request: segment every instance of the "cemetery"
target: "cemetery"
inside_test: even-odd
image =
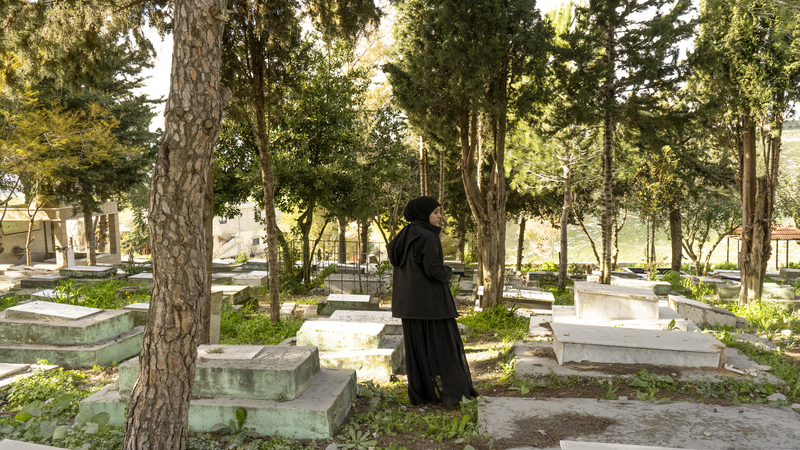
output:
[[[561,0],[224,2],[202,0],[105,2],[7,0],[0,7],[0,450],[424,450],[800,450],[800,77],[800,0],[643,0],[575,2]]]

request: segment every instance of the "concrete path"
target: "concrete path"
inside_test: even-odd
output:
[[[634,401],[611,401],[592,399],[557,399],[541,400],[522,398],[486,398],[479,401],[478,417],[480,430],[495,442],[495,449],[536,450],[559,450],[558,440],[568,440],[708,450],[800,450],[800,415],[789,407],[775,408],[763,405],[718,406],[686,402],[658,403]]]

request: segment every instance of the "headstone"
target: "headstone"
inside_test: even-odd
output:
[[[75,266],[71,267],[63,268],[59,270],[59,275],[69,278],[107,278],[116,274],[117,269],[113,267],[97,266]]]
[[[65,278],[58,275],[34,275],[26,278],[23,278],[20,282],[20,287],[24,289],[39,288],[55,288],[59,281],[63,280]]]
[[[339,310],[374,311],[379,310],[379,304],[377,299],[373,299],[370,295],[357,295],[335,294],[330,294],[327,298],[325,302],[321,302],[318,306],[318,313],[321,315],[330,315]]]
[[[781,300],[793,300],[795,297],[795,287],[788,285],[779,285],[775,283],[764,283],[762,290],[762,299],[766,300],[770,299]]]
[[[641,279],[622,278],[613,276],[611,278],[611,285],[629,287],[651,290],[655,295],[664,296],[668,295],[672,288],[670,283],[663,281],[653,281]]]
[[[0,450],[57,450],[60,448],[56,447],[26,442],[7,439],[2,439],[4,440],[0,440]]]
[[[782,268],[780,270],[780,277],[790,282],[795,280],[800,279],[800,269]]]
[[[236,305],[244,305],[250,298],[250,287],[242,285],[211,285],[211,292],[221,292],[223,295],[223,299],[228,298],[231,304]]]
[[[736,323],[736,316],[728,310],[690,299],[681,296],[669,295],[669,301],[670,307],[682,317],[698,325],[719,326],[726,326],[735,327]]]
[[[577,317],[581,319],[659,319],[659,306],[658,297],[650,290],[592,283],[575,282],[575,308]]]
[[[349,350],[373,350],[378,348],[385,335],[385,325],[372,323],[355,323],[324,321],[306,321],[297,333],[297,346],[316,346],[322,351]]]
[[[559,364],[587,362],[609,364],[646,364],[664,366],[721,368],[725,361],[724,353],[725,345],[709,334],[672,331],[638,329],[621,327],[605,327],[557,323],[552,323],[553,339],[553,347]]]
[[[241,285],[254,286],[258,287],[268,283],[269,277],[269,273],[266,271],[254,271],[238,275],[234,276],[232,280],[235,285]]]
[[[376,323],[386,325],[386,335],[402,335],[402,324],[401,319],[393,317],[391,311],[359,311],[337,310],[332,314],[328,320],[339,322],[352,323]]]
[[[35,301],[5,309],[5,318],[13,320],[30,320],[53,321],[72,321],[87,318],[103,312],[101,309],[42,301]]]
[[[128,281],[131,285],[138,286],[147,286],[153,284],[153,274],[151,273],[143,272],[138,274],[132,275],[128,277]]]
[[[280,312],[281,319],[282,318],[287,318],[291,317],[294,312],[297,305],[293,302],[286,302],[281,305]]]
[[[268,264],[268,260],[261,258],[261,259],[258,258],[254,259],[250,259],[241,265],[242,271],[268,271],[269,269]]]

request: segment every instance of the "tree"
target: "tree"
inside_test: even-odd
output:
[[[590,0],[588,8],[578,8],[579,19],[588,21],[587,44],[596,50],[596,60],[584,70],[584,79],[592,82],[591,91],[598,100],[594,103],[596,116],[603,124],[602,177],[603,181],[600,223],[602,232],[600,261],[601,265],[601,282],[609,284],[612,265],[614,205],[613,200],[615,136],[618,124],[626,125],[637,120],[640,112],[658,111],[659,99],[664,91],[674,91],[681,80],[681,66],[677,43],[688,37],[693,26],[684,19],[691,5],[689,0]],[[652,18],[642,19],[650,14]]]
[[[739,268],[742,274],[742,286],[739,299],[740,305],[760,298],[764,279],[771,252],[770,241],[780,160],[782,127],[786,116],[800,96],[800,67],[796,64],[798,57],[797,37],[800,30],[800,18],[790,10],[771,1],[753,0],[733,4],[716,0],[707,0],[701,6],[701,29],[696,41],[696,85],[709,101],[716,106],[719,113],[715,128],[719,140],[729,148],[738,160],[742,214],[742,240],[739,257]],[[757,166],[764,167],[761,176],[757,172]]]
[[[445,142],[460,141],[462,155],[460,169],[465,191],[480,237],[482,276],[478,282],[484,286],[484,307],[502,303],[502,280],[505,262],[506,187],[505,176],[505,142],[509,112],[526,110],[540,97],[542,89],[539,81],[547,60],[547,42],[552,32],[542,20],[532,1],[484,2],[465,9],[463,2],[448,1],[411,0],[399,5],[395,33],[396,50],[391,62],[385,68],[399,106],[407,112],[415,128],[430,130]],[[484,162],[488,164],[487,181],[480,176]],[[490,135],[491,143],[483,143],[483,129]]]
[[[223,64],[223,80],[233,91],[233,109],[242,117],[246,117],[257,138],[260,159],[267,237],[267,252],[270,277],[269,283],[270,289],[271,317],[274,322],[279,320],[279,287],[277,251],[278,233],[275,215],[275,181],[273,176],[270,135],[272,124],[290,80],[288,76],[297,51],[300,36],[299,3],[281,0],[265,3],[255,0],[233,0],[230,7],[231,13],[223,41],[225,60]],[[326,0],[308,0],[305,4],[315,26],[326,39],[350,38],[379,19],[379,13],[371,0],[349,0],[333,3]]]
[[[685,216],[684,222],[685,228],[682,245],[686,253],[693,262],[697,276],[705,275],[709,269],[711,256],[718,245],[738,228],[742,219],[736,214],[740,204],[735,192],[731,192],[733,186],[721,187],[706,186],[700,189],[699,195],[683,205],[681,209]],[[705,244],[710,244],[710,248],[704,253]]]
[[[123,449],[183,449],[188,432],[188,415],[196,365],[197,347],[201,340],[203,315],[208,303],[205,230],[203,225],[206,190],[210,189],[208,175],[214,144],[219,134],[223,107],[231,94],[220,87],[221,40],[225,19],[225,3],[205,0],[176,0],[174,11],[174,44],[170,91],[165,114],[165,131],[161,139],[152,178],[150,208],[148,217],[153,251],[153,269],[154,287],[139,360],[139,375],[129,399]]]

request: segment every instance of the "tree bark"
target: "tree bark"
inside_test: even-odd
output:
[[[345,216],[337,216],[338,226],[338,247],[337,256],[338,254],[337,262],[341,264],[346,263],[346,232],[347,224]]]
[[[568,223],[571,207],[571,171],[569,165],[565,165],[563,169],[564,173],[564,198],[560,223],[560,243],[559,266],[558,289],[564,291],[566,288],[568,257],[568,236],[567,231]]]
[[[420,192],[422,196],[427,196],[429,192],[429,174],[428,153],[422,137],[420,135],[419,158],[420,188]]]
[[[741,159],[742,163],[741,169],[742,175],[741,190],[742,212],[742,235],[739,259],[739,265],[741,276],[741,289],[738,304],[743,305],[759,297],[761,293],[760,285],[757,281],[757,265],[761,261],[756,261],[754,235],[754,223],[756,211],[756,124],[752,118],[745,116],[743,120],[743,135]]]
[[[445,169],[445,151],[442,145],[439,156],[439,191],[438,200],[441,205],[444,205],[444,191]]]
[[[214,239],[213,232],[213,215],[214,183],[213,165],[209,164],[206,173],[208,184],[204,197],[204,203],[203,226],[205,234],[206,254],[206,271],[207,281],[205,287],[205,294],[209,301],[211,300],[212,268],[214,255],[213,248]],[[201,344],[210,344],[211,318],[211,308],[204,308]]]
[[[207,306],[206,239],[203,220],[206,191],[209,187],[207,176],[215,142],[219,134],[224,103],[220,91],[221,37],[224,25],[225,1],[199,0],[176,0],[174,8],[174,42],[170,91],[165,113],[165,131],[160,142],[151,184],[149,224],[153,253],[153,272],[154,286],[139,359],[139,374],[129,399],[123,446],[124,450],[167,449],[184,449],[188,430],[188,413],[195,373],[197,350],[201,335],[203,313]]]
[[[670,212],[669,219],[671,242],[671,247],[672,251],[671,256],[671,271],[680,272],[682,260],[682,242],[683,242],[680,206],[676,204]]]
[[[84,237],[86,241],[87,266],[96,266],[96,255],[94,238],[95,236],[93,216],[91,207],[84,205],[82,207],[82,211],[84,219]]]
[[[360,264],[365,264],[368,262],[367,257],[369,249],[369,229],[370,225],[369,220],[365,219],[359,220],[360,232],[360,245],[359,260]]]
[[[613,224],[612,211],[613,205],[612,192],[613,170],[614,135],[615,122],[613,108],[616,102],[614,85],[615,79],[615,69],[616,45],[613,26],[608,20],[605,24],[606,30],[605,52],[606,76],[604,91],[604,144],[602,156],[602,181],[601,238],[600,282],[604,284],[610,284],[610,273],[612,269],[612,232]]]
[[[523,259],[524,248],[525,226],[526,228],[527,217],[521,214],[519,221],[519,228],[517,248],[516,263],[516,271],[521,272],[522,261]]]
[[[312,199],[309,204],[306,210],[297,220],[297,222],[301,232],[302,244],[302,275],[304,283],[310,283],[310,268],[312,255],[310,249],[310,233],[313,222],[313,214],[316,200]]]

